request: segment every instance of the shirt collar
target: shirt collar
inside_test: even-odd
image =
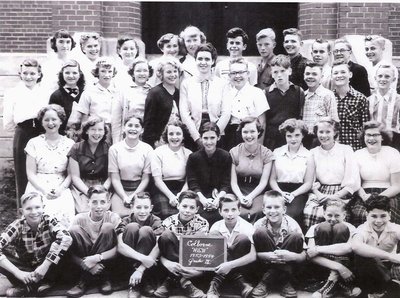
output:
[[[321,83],[314,92],[312,92],[308,89],[305,91],[305,95],[309,97],[310,97],[315,94],[318,96],[322,96],[322,91],[324,87],[323,87]]]
[[[298,151],[294,154],[289,153],[288,145],[285,145],[280,153],[281,156],[286,156],[292,159],[296,158],[297,157],[308,157],[307,150],[303,145],[300,145],[300,147]]]
[[[393,100],[391,99],[396,97],[394,93],[395,93],[395,90],[392,88],[390,88],[390,89],[386,94],[382,96],[377,90],[375,94],[375,95],[378,101],[380,101],[382,100],[389,103],[390,102]]]
[[[269,88],[269,92],[271,92],[275,89],[278,89],[280,92],[280,90],[276,84],[276,82],[273,82]],[[288,91],[293,86],[295,85],[293,83],[289,81],[289,87]]]
[[[97,88],[101,91],[104,91],[113,92],[115,88],[113,84],[111,83],[109,87],[107,88],[103,87],[100,83],[96,83]]]
[[[253,153],[249,152],[246,148],[245,145],[243,145],[244,153],[245,156],[248,157],[253,157],[257,156],[261,148],[261,144],[257,144],[257,147],[255,152]]]
[[[133,81],[132,82],[129,86],[131,87],[129,88],[133,88],[133,89],[142,87],[144,89],[151,89],[151,85],[147,83],[143,86],[141,86],[137,85],[137,83]]]
[[[381,236],[388,233],[396,233],[396,229],[395,231],[393,224],[390,222],[388,222],[385,227],[381,234]],[[366,227],[365,229],[369,234],[377,236],[377,234],[368,221],[367,223],[366,221]]]

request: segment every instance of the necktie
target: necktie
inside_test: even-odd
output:
[[[64,88],[67,90],[68,94],[72,95],[73,96],[77,96],[79,93],[79,89],[77,88]]]

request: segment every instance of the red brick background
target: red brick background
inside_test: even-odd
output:
[[[46,39],[59,29],[67,29],[73,33],[77,31],[83,32],[88,31],[94,31],[99,32],[106,37],[117,37],[119,33],[129,32],[137,36],[141,36],[141,25],[140,2],[110,1],[0,1],[0,52],[19,52],[42,53],[46,51]]]
[[[304,39],[310,39],[322,37],[329,39],[333,39],[347,35],[364,35],[377,34],[382,36],[391,40],[393,44],[393,55],[396,56],[400,55],[400,4],[396,3],[299,3],[299,27],[302,31],[304,35]]]

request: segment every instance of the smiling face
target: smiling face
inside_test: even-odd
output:
[[[142,63],[137,63],[135,66],[133,74],[135,83],[140,86],[144,86],[148,80],[149,78],[149,67],[147,63],[145,62],[140,62]]]
[[[281,66],[275,65],[276,66],[271,66],[271,75],[278,87],[279,86],[283,86],[289,83],[289,76],[291,75],[292,71],[292,69],[291,68],[287,68],[287,69]]]
[[[223,202],[221,207],[219,210],[219,212],[226,224],[233,226],[235,225],[237,221],[240,214],[240,209],[238,205],[240,203],[236,202]]]
[[[94,61],[99,57],[100,53],[100,46],[99,39],[91,38],[90,38],[86,40],[84,44],[82,44],[82,51],[86,56],[89,60]]]
[[[249,77],[249,72],[246,64],[240,63],[235,63],[230,65],[229,70],[230,68],[230,74],[229,72],[230,80],[231,84],[237,89],[239,90],[243,88],[248,81]]]
[[[384,210],[378,209],[375,208],[367,213],[367,220],[368,224],[372,227],[374,231],[378,232],[378,233],[383,231],[387,225],[390,220],[390,213]]]
[[[252,145],[257,144],[258,136],[259,133],[257,127],[256,122],[252,122],[250,123],[246,123],[243,127],[241,131],[242,138],[247,145]]]
[[[88,202],[90,212],[90,216],[92,220],[97,221],[103,219],[105,212],[109,209],[110,205],[110,202],[108,198],[108,194],[106,193],[93,193]]]
[[[179,76],[178,68],[175,66],[170,64],[166,64],[163,68],[162,74],[163,80],[162,80],[164,84],[171,86],[175,86],[177,80]]]
[[[135,198],[132,208],[133,213],[136,220],[140,222],[143,222],[147,220],[147,219],[150,215],[153,208],[150,198]]]
[[[189,32],[186,32],[184,39],[185,46],[187,50],[188,54],[194,57],[195,53],[197,49],[201,43],[201,39],[200,36],[197,31],[191,31],[193,32],[187,31]]]
[[[71,38],[61,38],[61,37],[56,39],[56,43],[57,53],[62,56],[66,56],[71,50],[72,45],[72,41]]]
[[[334,127],[328,123],[324,122],[318,124],[317,135],[319,141],[324,149],[329,149],[334,145],[335,139],[335,134]]]
[[[128,40],[124,42],[118,50],[118,54],[122,57],[123,60],[131,61],[135,59],[138,53],[137,45],[136,44],[134,40]]]
[[[172,150],[176,149],[175,150],[180,148],[182,144],[183,140],[183,132],[181,128],[177,126],[173,125],[168,125],[167,132],[167,138],[169,146]]]
[[[300,147],[301,143],[302,145],[303,135],[300,129],[297,128],[292,132],[287,131],[285,135],[286,141],[289,147],[289,149],[293,149],[296,150]]]
[[[100,66],[99,69],[99,84],[106,88],[107,88],[110,86],[112,78],[114,77],[114,68],[113,66],[109,67],[110,66],[104,67],[105,66]]]
[[[259,53],[262,58],[268,58],[272,56],[274,48],[275,48],[276,42],[271,39],[272,38],[266,37],[261,37],[257,42],[257,48]]]
[[[63,69],[63,77],[66,83],[65,86],[73,88],[77,86],[77,83],[80,77],[79,68],[78,66],[68,66]]]
[[[301,49],[302,43],[299,36],[294,34],[288,34],[284,36],[284,40],[283,44],[284,48],[289,56],[293,57],[297,55]]]
[[[42,123],[43,128],[45,129],[46,133],[54,133],[58,132],[59,129],[62,123],[62,122],[57,113],[57,112],[51,109],[48,109],[43,116]]]
[[[312,67],[306,66],[304,73],[304,79],[310,91],[313,92],[318,88],[321,82],[322,76],[322,69],[319,67]]]
[[[206,51],[200,51],[197,53],[196,60],[197,68],[201,74],[207,74],[211,73],[211,68],[214,62],[214,61],[210,52]]]
[[[391,84],[395,81],[395,77],[392,69],[390,68],[379,67],[375,76],[375,81],[377,82],[377,86],[381,94],[386,94],[386,93],[390,88]]]
[[[228,38],[226,46],[228,51],[229,51],[230,57],[230,58],[234,58],[241,57],[243,52],[247,47],[248,46],[243,43],[243,39],[242,36],[237,36],[239,37],[232,38]]]
[[[27,88],[31,89],[36,85],[38,80],[40,76],[40,74],[37,67],[29,66],[24,66],[24,64],[21,68],[20,75],[20,77],[23,82]]]
[[[314,42],[312,46],[312,49],[311,54],[314,62],[321,66],[323,66],[328,63],[330,53],[328,50],[328,43],[324,43]]]
[[[210,154],[214,153],[216,149],[217,143],[219,139],[219,138],[216,132],[214,131],[207,131],[202,134],[201,139],[203,145],[206,152]]]
[[[184,198],[177,206],[177,208],[179,212],[179,217],[181,221],[186,222],[187,222],[193,219],[195,215],[198,211],[199,207],[198,207],[195,199]]]
[[[365,53],[370,62],[372,62],[373,65],[375,65],[380,61],[381,61],[383,57],[384,49],[377,43],[373,41],[366,41],[365,44]]]
[[[331,74],[332,80],[336,87],[344,87],[349,85],[349,81],[352,76],[352,73],[351,73],[347,64],[341,64],[337,65],[332,66],[332,76]]]
[[[179,52],[179,48],[178,39],[177,37],[173,37],[169,42],[164,44],[162,51],[164,55],[175,57],[177,57]]]
[[[42,216],[44,212],[44,208],[43,203],[41,197],[37,196],[33,198],[26,201],[23,205],[21,209],[22,210],[22,214],[26,219],[29,226],[33,227],[37,227],[41,220]]]
[[[104,122],[100,122],[98,123],[97,123],[93,126],[89,127],[89,128],[87,131],[88,139],[89,143],[93,144],[97,144],[101,141],[104,136],[105,132],[105,128],[104,130],[105,125]]]
[[[332,225],[343,222],[345,219],[346,214],[342,207],[332,205],[330,206],[328,206],[324,212],[324,217],[326,221]]]
[[[125,135],[128,140],[138,140],[143,131],[143,127],[141,126],[140,121],[136,118],[131,118],[124,126],[124,131]]]
[[[346,44],[342,42],[339,42],[334,45],[333,55],[334,53],[334,60],[337,61],[343,61],[344,63],[348,63],[350,59],[352,51],[350,50]]]
[[[266,216],[268,220],[271,224],[280,224],[284,215],[286,212],[286,207],[284,204],[284,200],[283,198],[275,197],[269,197],[265,199],[264,198],[264,202],[263,211]]]
[[[368,151],[373,152],[375,153],[380,151],[382,146],[382,141],[383,139],[381,133],[380,134],[379,128],[371,128],[365,130],[364,139],[365,143],[367,147]]]

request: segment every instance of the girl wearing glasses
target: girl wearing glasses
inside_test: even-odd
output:
[[[391,215],[391,221],[398,224],[400,223],[400,154],[397,150],[387,145],[390,141],[388,133],[385,129],[384,125],[376,121],[369,121],[364,124],[361,134],[361,138],[367,147],[354,152],[359,169],[361,180],[361,188],[357,191],[358,196],[354,198],[354,203],[351,209],[352,216],[351,221],[356,227],[366,221],[366,209],[365,205],[373,192],[382,196],[390,197]]]

